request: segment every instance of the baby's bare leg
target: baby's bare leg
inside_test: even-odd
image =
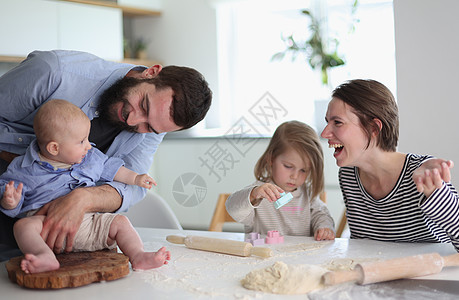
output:
[[[156,252],[145,252],[144,249],[143,244],[139,236],[127,217],[121,215],[117,215],[112,222],[110,227],[108,244],[110,244],[115,240],[122,252],[129,257],[133,270],[143,270],[156,268],[168,263],[170,259],[170,252],[163,247]]]
[[[59,263],[51,249],[47,245],[40,235],[43,224],[44,216],[41,215],[37,216],[27,217],[17,221],[14,226],[14,234],[19,247],[26,257],[21,262],[21,269],[26,273],[35,273],[54,270],[59,268]]]

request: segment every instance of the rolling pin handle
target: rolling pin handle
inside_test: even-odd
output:
[[[262,257],[267,258],[271,257],[273,254],[272,250],[270,248],[262,247],[252,247],[251,250],[251,254]]]
[[[174,235],[170,235],[166,237],[166,240],[171,243],[178,244],[184,244],[185,242],[185,237],[181,236]]]
[[[322,277],[322,283],[327,286],[332,285],[334,285],[346,282],[356,281],[357,283],[361,283],[363,280],[363,273],[361,269],[356,268],[356,269],[348,271],[334,271],[325,273]]]
[[[444,266],[446,267],[453,266],[459,266],[459,253],[443,257]]]

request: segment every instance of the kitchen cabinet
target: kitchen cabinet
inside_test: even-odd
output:
[[[109,60],[121,60],[123,57],[123,21],[121,9],[114,8],[59,1],[56,3],[58,7],[58,37],[59,49],[70,49],[88,52]]]
[[[125,4],[124,5],[125,1],[120,1],[121,5],[116,4],[112,1],[94,0],[58,0],[61,1],[70,2],[90,5],[101,6],[105,7],[118,8],[122,10],[124,16],[132,17],[147,16],[158,16],[162,14],[159,10],[149,9],[142,8],[129,6]]]
[[[160,15],[159,11],[122,6],[109,1],[71,0],[17,0],[13,1],[1,1],[0,6],[0,36],[2,40],[0,47],[0,62],[16,63],[22,61],[28,53],[34,50],[69,49],[89,52],[108,60],[123,61],[123,17],[154,16]],[[153,61],[135,61],[139,64],[151,65]]]
[[[57,7],[56,3],[51,1],[21,0],[14,1],[2,1],[0,4],[0,35],[1,39],[0,48],[0,55],[11,56],[24,56],[36,49],[58,49],[57,27],[58,23],[57,14]]]

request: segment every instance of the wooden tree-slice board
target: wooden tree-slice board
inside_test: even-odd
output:
[[[65,254],[59,254],[57,257],[61,267],[57,270],[32,274],[27,274],[22,271],[20,265],[23,256],[16,257],[9,260],[5,265],[10,279],[12,281],[23,287],[37,289],[57,289],[83,286],[95,282],[116,280],[127,275],[130,273],[128,257],[120,253],[116,253],[102,250],[93,252],[76,252]]]

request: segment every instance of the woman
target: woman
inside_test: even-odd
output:
[[[339,167],[339,181],[345,204],[351,238],[366,238],[383,241],[406,242],[451,242],[459,252],[459,208],[457,191],[450,182],[450,170],[453,166],[453,162],[435,159],[428,155],[407,154],[396,151],[399,130],[398,109],[392,93],[382,84],[373,80],[352,80],[337,87],[333,92],[326,116],[327,125],[320,136],[327,139],[330,147],[335,148],[334,156]]]

